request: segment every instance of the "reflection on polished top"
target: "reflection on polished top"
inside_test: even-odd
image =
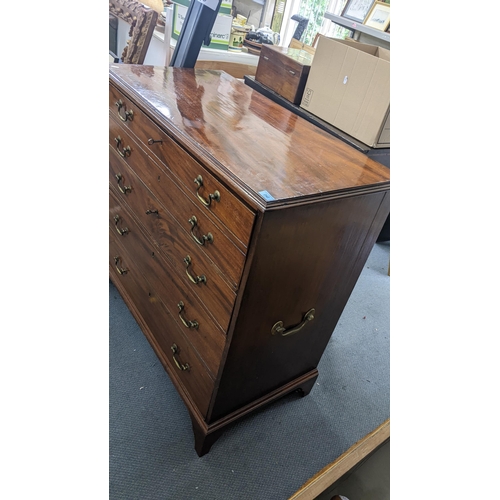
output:
[[[387,168],[270,100],[224,72],[138,65],[110,64],[110,79],[120,82],[133,100],[140,96],[148,111],[171,135],[181,137],[184,146],[192,155],[210,163],[215,173],[221,169],[244,197],[261,206],[297,202],[329,193],[334,197],[346,192],[387,191],[389,187],[389,172]]]
[[[311,66],[314,56],[310,53],[304,50],[292,48],[273,45],[267,45],[265,48],[278,53],[285,54],[289,58],[303,65],[307,66]]]

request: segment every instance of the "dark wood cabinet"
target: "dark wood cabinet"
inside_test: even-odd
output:
[[[307,395],[318,375],[318,364],[389,211],[389,169],[275,103],[223,72],[186,69],[111,64],[109,94],[110,276],[147,337],[185,403],[191,417],[197,454],[204,455],[226,426],[291,391],[300,390]]]
[[[294,104],[300,104],[303,94],[313,58],[313,55],[306,51],[287,47],[283,47],[263,44],[258,64],[255,75],[255,80],[271,89],[289,101]]]

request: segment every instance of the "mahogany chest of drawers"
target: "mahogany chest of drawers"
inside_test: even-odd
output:
[[[289,101],[295,104],[300,104],[303,94],[313,58],[314,56],[308,52],[298,49],[263,44],[258,64],[255,75],[255,79]]]
[[[109,275],[152,346],[185,403],[191,417],[197,454],[204,455],[227,425],[292,391],[309,393],[318,375],[317,366],[389,211],[389,170],[256,92],[224,72],[135,65],[110,65],[109,97]]]

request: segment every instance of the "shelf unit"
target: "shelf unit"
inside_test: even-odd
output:
[[[155,29],[153,33],[147,53],[144,62],[145,65],[159,66],[168,66],[175,47],[175,40],[168,36],[165,41],[165,32],[170,33],[171,29],[172,15],[172,9],[167,9],[167,16],[165,22],[165,27],[163,30]],[[248,67],[257,67],[260,56],[244,52],[232,52],[228,50],[218,50],[202,46],[197,60],[204,61],[218,61],[224,63],[248,65]],[[118,39],[122,46],[126,46],[126,37],[122,40]],[[127,32],[125,27],[123,31],[125,37]]]
[[[379,46],[390,50],[390,34],[370,27],[358,22],[333,14],[329,12],[325,12],[324,17],[325,18],[339,25],[352,31],[354,39],[362,43],[366,43]]]

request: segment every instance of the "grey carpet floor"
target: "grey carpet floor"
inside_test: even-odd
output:
[[[307,398],[291,394],[230,427],[212,447],[208,454],[200,458],[196,454],[189,415],[168,376],[114,286],[110,282],[109,295],[110,380],[109,469],[110,500],[136,500],[247,499],[286,500],[309,479],[388,418],[390,409],[389,310],[390,278],[387,273],[390,247],[387,243],[376,243],[318,367],[319,375],[315,386]]]

